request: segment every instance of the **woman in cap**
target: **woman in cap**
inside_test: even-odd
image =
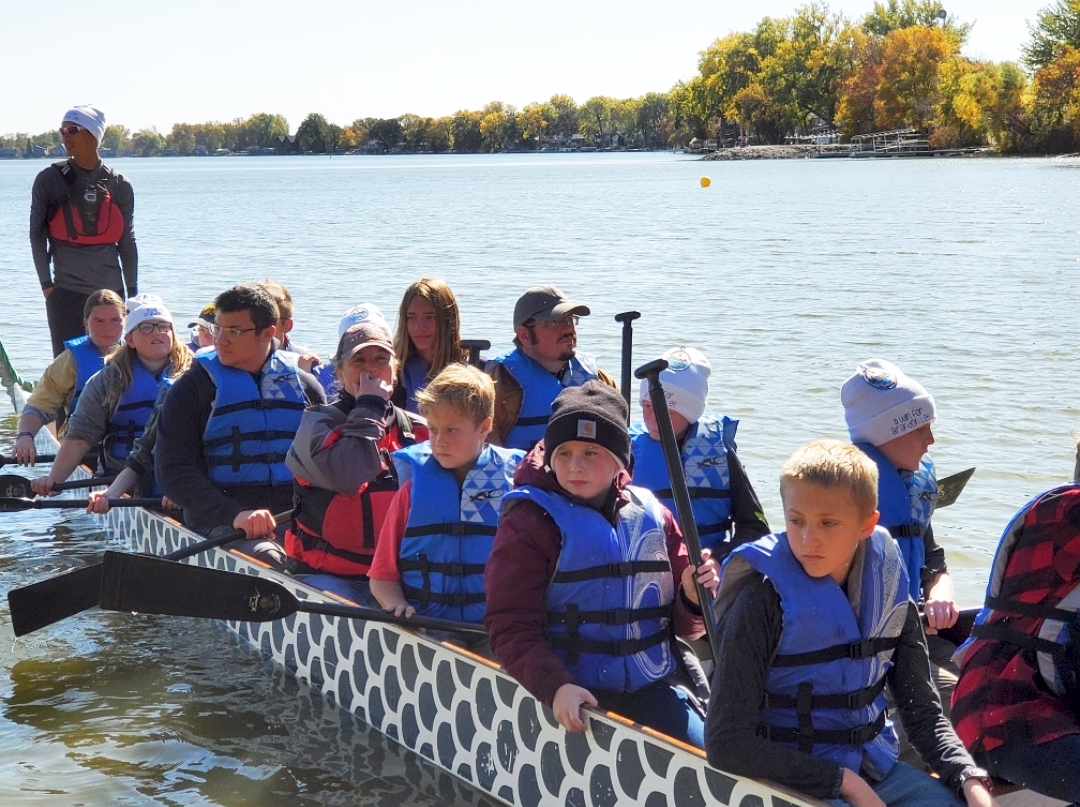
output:
[[[68,431],[49,474],[32,482],[35,492],[41,495],[49,493],[55,484],[64,481],[79,464],[91,446],[100,444],[99,466],[105,475],[113,476],[121,471],[135,441],[142,433],[163,385],[168,385],[191,365],[192,355],[188,347],[176,339],[171,315],[162,303],[148,302],[129,312],[124,331],[124,341],[106,358],[106,367],[88,381],[69,423]]]
[[[460,318],[455,296],[447,284],[440,279],[426,278],[412,283],[406,291],[399,309],[397,329],[394,339],[394,350],[401,374],[393,394],[394,404],[412,413],[420,412],[414,395],[450,363],[465,361],[465,355],[460,346]]]

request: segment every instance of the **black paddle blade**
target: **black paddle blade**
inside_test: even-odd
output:
[[[179,563],[156,557],[108,551],[104,555],[98,603],[102,609],[143,613],[216,619],[261,622],[283,619],[299,610],[299,601],[283,586],[264,578]]]
[[[96,606],[101,582],[101,564],[94,564],[64,573],[25,587],[10,590],[7,595],[14,634],[19,637]]]
[[[976,469],[970,468],[966,470],[940,480],[939,481],[939,493],[936,508],[940,508],[952,505],[957,499]]]
[[[0,476],[0,498],[31,498],[35,495],[33,491],[28,478],[12,474],[4,474]]]

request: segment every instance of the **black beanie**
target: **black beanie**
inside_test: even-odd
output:
[[[625,468],[630,466],[631,451],[627,425],[629,413],[628,405],[617,390],[603,382],[591,380],[581,386],[566,388],[552,402],[552,413],[544,435],[545,453],[550,458],[558,446],[566,442],[578,440],[597,444],[614,454]]]

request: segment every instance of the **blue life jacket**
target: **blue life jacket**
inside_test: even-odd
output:
[[[221,487],[276,485],[292,485],[293,477],[283,462],[300,424],[306,401],[297,368],[297,354],[275,350],[264,365],[258,386],[250,372],[222,364],[214,348],[206,348],[196,353],[196,359],[209,373],[216,387],[213,409],[204,429],[204,446],[209,478]]]
[[[734,438],[739,422],[725,417],[721,420],[703,418],[691,426],[681,452],[684,476],[702,546],[711,549],[723,542],[732,525],[730,479],[727,454],[736,450]],[[643,425],[631,427],[630,433],[633,458],[633,484],[648,489],[678,518],[662,443],[651,438]]]
[[[924,457],[917,472],[897,471],[878,448],[866,443],[856,443],[857,447],[870,457],[876,464],[879,472],[878,509],[880,513],[879,526],[886,528],[898,543],[908,571],[911,597],[916,602],[921,601],[921,574],[926,558],[925,540],[938,496],[938,486],[934,464],[928,456]]]
[[[779,594],[783,626],[781,642],[766,674],[764,701],[758,735],[833,761],[859,772],[864,764],[879,778],[887,775],[898,759],[898,741],[886,711],[885,678],[907,617],[909,602],[907,573],[896,544],[884,529],[876,527],[857,555],[847,582],[847,594],[830,575],[815,579],[807,574],[790,550],[786,534],[768,536],[736,548],[724,563],[715,609],[718,620],[728,610],[745,583],[763,574]]]
[[[89,378],[102,369],[105,364],[105,356],[90,339],[86,334],[72,339],[67,340],[63,343],[71,353],[75,361],[77,372],[73,398],[68,407],[69,413],[74,412],[81,394]]]
[[[590,356],[579,353],[569,360],[561,378],[550,372],[518,348],[493,360],[504,365],[518,382],[524,392],[516,424],[505,439],[505,446],[528,451],[543,438],[551,412],[551,403],[564,388],[582,386],[586,381],[598,379],[596,363]]]
[[[506,499],[524,498],[535,502],[550,515],[561,531],[562,546],[556,569],[547,591],[547,642],[581,687],[631,693],[672,673],[676,667],[670,644],[672,636],[671,622],[676,584],[668,555],[663,512],[656,498],[644,488],[626,487],[630,502],[622,505],[615,527],[597,509],[552,492],[526,485],[510,493]]]
[[[524,452],[486,445],[460,487],[452,470],[444,469],[431,454],[430,441],[397,450],[392,456],[397,467],[408,466],[400,480],[412,479],[411,505],[398,561],[403,593],[419,614],[474,623],[482,622],[486,606],[483,582],[484,569],[492,547],[504,496],[513,488],[514,472]]]
[[[171,386],[173,379],[168,373],[170,366],[166,365],[156,376],[147,369],[139,359],[132,362],[133,376],[131,385],[121,396],[109,420],[107,432],[102,444],[108,455],[122,466],[130,453],[136,440],[141,437],[152,412],[162,386]],[[111,472],[113,464],[111,460],[106,470]]]

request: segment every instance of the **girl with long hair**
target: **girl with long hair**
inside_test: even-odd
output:
[[[392,399],[394,404],[412,413],[420,412],[414,395],[450,363],[465,361],[466,356],[460,345],[461,338],[459,309],[454,294],[444,281],[434,278],[424,278],[413,283],[407,288],[399,309],[394,345],[400,376]]]

